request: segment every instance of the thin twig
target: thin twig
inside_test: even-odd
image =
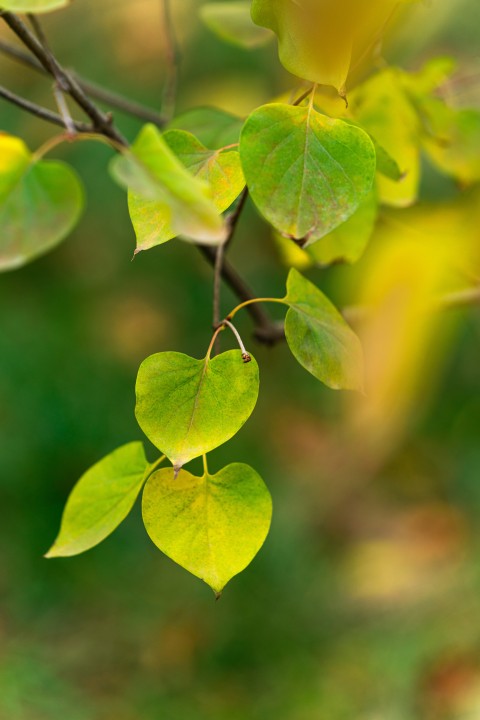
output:
[[[173,118],[175,111],[180,59],[180,55],[175,32],[172,15],[171,0],[161,0],[162,9],[165,47],[166,71],[162,102],[162,115],[170,121]]]
[[[11,92],[2,86],[0,86],[0,97],[41,119],[54,124],[63,128],[65,127],[64,119],[58,114],[48,109],[27,100]],[[82,122],[72,121],[76,131],[82,133],[92,133],[94,129],[92,125]]]
[[[19,17],[10,12],[0,11],[0,15],[11,29],[23,43],[35,56],[49,74],[60,83],[63,90],[68,93],[77,104],[91,120],[96,130],[101,132],[107,137],[122,145],[127,145],[125,138],[114,128],[111,116],[104,113],[91,101],[73,77],[68,74],[59,63],[53,54],[46,51],[42,44]]]
[[[151,122],[161,129],[165,126],[167,121],[153,109],[146,106],[109,89],[107,89],[93,82],[82,77],[70,69],[69,73],[88,96],[126,114],[137,118],[146,122]],[[15,46],[0,39],[0,53],[44,75],[49,76],[50,74],[35,57]]]

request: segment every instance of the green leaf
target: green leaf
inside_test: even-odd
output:
[[[163,469],[153,474],[146,484],[143,495],[143,518],[148,534],[157,547],[175,562],[207,583],[218,596],[231,578],[242,571],[253,559],[263,544],[270,528],[272,509],[271,496],[261,477],[248,465],[235,463],[228,466],[215,475],[205,474],[201,477],[196,477],[185,471],[181,471],[175,480],[173,469]]]
[[[136,387],[137,398],[136,415],[138,423],[147,436],[170,460],[177,469],[190,460],[214,449],[228,440],[237,433],[252,413],[258,397],[259,387],[258,365],[253,358],[250,363],[244,363],[241,350],[230,350],[211,359],[208,354],[202,361],[177,352],[160,353],[147,358],[140,367]]]
[[[234,201],[242,191],[245,185],[239,154],[236,150],[223,152],[209,150],[190,133],[179,130],[172,130],[163,135],[164,140],[186,168],[195,176],[208,184],[212,192],[212,199],[218,214],[224,212]],[[164,243],[177,235],[171,223],[171,214],[169,206],[164,202],[148,201],[133,193],[129,193],[129,212],[135,230],[137,241],[136,253]]]
[[[268,30],[261,28],[253,23],[250,14],[250,1],[236,0],[227,2],[210,2],[201,7],[200,15],[205,25],[221,39],[238,46],[249,49],[258,47],[266,44],[272,39],[272,33]]]
[[[248,119],[241,134],[240,153],[247,184],[253,200],[262,214],[279,232],[296,240],[304,247],[318,240],[350,217],[356,210],[372,188],[376,164],[374,147],[368,135],[362,130],[344,121],[331,119],[309,107],[294,107],[282,104],[270,104],[257,109]]]
[[[71,0],[0,0],[2,9],[17,13],[32,13],[39,14],[53,11],[66,6],[70,4]]]
[[[206,147],[215,150],[239,142],[240,134],[243,124],[243,119],[218,108],[210,107],[195,108],[177,116],[168,126],[168,130],[174,129],[187,131],[191,133]]]
[[[124,152],[113,160],[111,167],[114,178],[131,192],[147,200],[162,203],[175,235],[183,234],[196,241],[211,244],[219,244],[226,239],[226,227],[211,198],[211,190],[208,184],[190,173],[171,150],[161,133],[154,125],[145,125],[131,149]]]
[[[146,461],[142,443],[132,442],[119,448],[104,458],[87,471],[76,484],[69,497],[63,515],[59,535],[45,557],[63,557],[77,555],[97,545],[115,530],[128,514],[132,508],[143,484],[148,466]]]
[[[317,0],[252,0],[252,18],[258,25],[272,29],[278,35],[280,60],[288,71],[304,79],[323,85],[332,85],[343,94],[350,67],[355,67],[377,46],[387,23],[402,0],[370,0],[363,2],[356,0],[340,0],[324,2]]]
[[[293,268],[288,276],[286,301],[290,308],[286,316],[285,331],[288,344],[297,361],[315,377],[332,389],[363,390],[363,354],[360,341],[341,315],[320,290]]]
[[[20,267],[58,245],[74,227],[82,212],[84,200],[82,185],[73,170],[63,162],[55,161],[39,161],[29,151],[21,139],[0,132],[0,270],[4,271]]]

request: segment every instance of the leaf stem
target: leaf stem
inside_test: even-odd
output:
[[[205,453],[202,457],[203,461],[204,474],[207,475],[209,475],[208,463],[206,454]]]
[[[167,459],[165,455],[163,455],[155,461],[149,465],[147,467],[144,474],[144,482],[147,482],[148,480],[151,476],[163,462]]]
[[[261,303],[275,303],[279,304],[288,305],[285,299],[273,298],[253,298],[242,303],[234,308],[227,316],[226,321],[232,320],[239,311],[250,306],[254,304]]]
[[[236,328],[229,320],[225,319],[222,323],[226,326],[233,332],[237,340],[242,353],[242,357],[245,364],[246,363],[251,362],[251,356],[247,351],[243,343],[241,336]]]

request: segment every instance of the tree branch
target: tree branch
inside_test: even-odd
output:
[[[25,46],[30,50],[48,73],[61,84],[62,90],[68,93],[77,104],[92,121],[95,129],[101,132],[107,137],[122,145],[127,145],[125,138],[114,128],[111,116],[104,113],[94,105],[73,77],[61,66],[52,53],[45,49],[42,44],[23,22],[20,18],[10,12],[0,11],[0,15]]]
[[[65,127],[64,119],[58,114],[48,109],[31,102],[11,92],[2,86],[0,86],[0,97],[41,119],[59,126],[63,128]],[[91,133],[95,130],[91,125],[83,122],[73,121],[74,126],[77,132],[84,133]]]
[[[155,110],[124,96],[101,86],[78,75],[75,71],[69,70],[69,73],[88,96],[122,112],[137,118],[146,122],[151,122],[161,129],[165,126],[167,122],[165,118],[158,114]],[[0,40],[0,52],[7,57],[28,67],[45,76],[51,75],[35,57],[11,44]]]
[[[167,69],[163,93],[162,106],[162,113],[169,121],[173,118],[175,111],[178,79],[180,60],[180,55],[173,24],[172,15],[171,0],[161,0],[163,15],[163,21],[165,45],[166,65]]]

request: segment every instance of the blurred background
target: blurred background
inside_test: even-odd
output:
[[[388,388],[372,406],[323,388],[297,364],[283,345],[270,349],[248,342],[260,365],[262,390],[258,408],[239,436],[210,456],[213,471],[232,461],[249,462],[262,474],[274,498],[274,516],[270,537],[250,567],[231,582],[218,603],[208,587],[168,560],[152,545],[142,526],[139,504],[112,537],[82,557],[48,561],[41,558],[56,535],[64,503],[73,484],[88,467],[116,447],[143,436],[134,419],[134,386],[138,364],[150,353],[172,349],[202,357],[210,339],[212,272],[193,247],[174,241],[131,260],[134,244],[124,193],[112,183],[106,171],[109,149],[84,143],[55,151],[76,167],[87,188],[88,208],[74,234],[52,253],[21,270],[0,275],[0,720],[399,720],[477,720],[480,711],[480,312],[474,308],[448,311],[431,332],[417,327],[419,355],[414,381]],[[43,23],[59,59],[85,76],[157,108],[161,103],[165,45],[159,3],[155,0],[78,0],[66,11],[47,16]],[[274,45],[250,52],[223,44],[197,21],[198,1],[175,2],[174,15],[182,56],[178,110],[209,103],[243,115],[293,85],[278,63]],[[458,59],[460,79],[449,88],[457,106],[480,108],[479,0],[433,0],[416,8],[392,40],[386,57],[413,71],[431,56],[449,54]],[[259,295],[283,296],[287,270],[266,227],[249,205],[231,250],[231,258]],[[307,271],[309,276],[341,307],[369,294],[360,280],[379,271],[381,236],[373,240],[359,264]],[[51,105],[50,82],[0,56],[2,83],[32,100]],[[56,131],[4,103],[0,105],[1,129],[22,136],[33,149]],[[421,197],[449,203],[459,192],[425,160]],[[141,124],[116,112],[121,130],[132,140]],[[245,338],[250,338],[251,324],[247,316],[238,321]],[[225,313],[236,303],[227,289],[222,297]],[[0,38],[11,39],[2,26]]]

